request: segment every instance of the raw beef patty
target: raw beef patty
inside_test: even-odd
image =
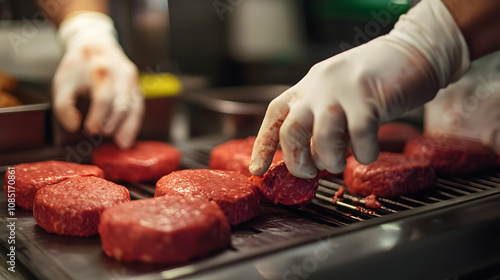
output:
[[[429,161],[421,159],[416,159],[404,154],[385,152],[380,152],[378,159],[374,163],[367,165],[363,165],[357,162],[352,155],[347,160],[347,164],[344,173],[344,182],[349,192],[353,194],[359,194],[364,196],[368,196],[372,194],[383,197],[392,197],[404,195],[418,191],[433,186],[435,181],[435,172]]]
[[[117,181],[136,182],[156,180],[169,173],[179,168],[181,155],[178,149],[165,143],[156,141],[138,141],[134,147],[128,150],[120,150],[115,144],[106,144],[96,149],[92,154],[93,163],[103,169],[106,179]]]
[[[90,165],[85,165],[67,162],[57,161],[42,161],[44,162],[26,163],[19,164],[15,166],[15,171],[13,180],[9,180],[10,171],[6,173],[5,178],[4,190],[6,195],[8,194],[8,186],[13,185],[9,183],[9,181],[14,182],[15,203],[23,208],[27,210],[33,210],[33,201],[38,190],[48,185],[55,184],[72,177],[81,176],[89,176],[104,177],[103,172],[99,167]]]
[[[320,177],[328,173],[325,171],[320,171],[315,179],[307,179],[299,178],[292,175],[288,170],[283,160],[279,162],[271,165],[271,166],[265,174],[260,176],[253,176],[249,179],[256,183],[261,194],[268,200],[276,204],[280,203],[286,205],[295,205],[307,203],[314,196],[318,186],[318,182]]]
[[[452,175],[461,175],[480,172],[488,169],[495,164],[496,156],[494,150],[478,141],[465,138],[461,138],[452,136],[429,136],[412,139],[406,143],[404,153],[409,155],[410,157],[419,158],[430,160],[437,174]]]
[[[130,201],[130,197],[128,189],[122,186],[98,177],[74,177],[53,185],[42,188],[36,194],[34,202],[33,213],[35,220],[39,226],[49,232],[63,235],[84,236],[91,236],[97,234],[98,225],[101,213],[107,208],[125,202]]]
[[[421,136],[421,134],[417,128],[409,124],[403,123],[387,123],[380,126],[378,133],[378,144],[381,151],[385,151],[399,153],[403,152],[406,142],[411,139]]]
[[[237,171],[249,177],[253,175],[249,172],[249,167],[253,147],[256,137],[252,136],[244,139],[234,139],[217,146],[212,150],[210,157],[209,166],[211,169],[215,169]],[[276,150],[273,160],[274,164],[282,159],[282,154],[281,150]]]
[[[199,169],[188,169],[174,172],[161,178],[157,183],[155,193],[155,197],[164,196],[173,196],[178,195],[203,197],[215,201],[226,215],[230,224],[235,225],[248,220],[258,215],[260,210],[259,204],[260,200],[259,194],[254,184],[244,175],[234,171]]]
[[[99,226],[99,232],[103,250],[105,254],[116,259],[126,261],[141,261],[151,263],[175,263],[184,262],[194,258],[207,255],[212,251],[221,249],[229,244],[231,231],[227,219],[217,204],[202,198],[176,196],[171,197],[165,197],[142,199],[121,204],[107,209],[103,212]]]

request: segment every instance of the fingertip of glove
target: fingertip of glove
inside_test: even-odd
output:
[[[68,109],[56,115],[60,123],[63,127],[64,129],[71,133],[77,132],[80,129],[81,125],[81,115],[79,111],[75,108],[72,109],[74,110]]]
[[[378,158],[379,152],[379,148],[377,142],[378,142],[377,138],[377,134],[372,131],[363,131],[363,134],[359,134],[355,136],[351,136],[352,143],[351,148],[352,146],[352,151],[355,158],[359,163],[366,165],[374,162]]]
[[[262,175],[268,170],[269,166],[265,166],[265,164],[259,163],[253,160],[252,160],[250,165],[249,168],[250,173],[254,175],[254,176],[258,176]]]
[[[116,137],[115,135],[114,140],[115,144],[122,150],[126,150],[132,148],[135,142],[134,139],[127,139],[123,137]]]
[[[343,159],[339,161],[334,165],[328,166],[326,169],[329,173],[336,174],[340,173],[344,171],[346,166],[346,160],[344,157]]]
[[[322,171],[325,170],[329,172],[334,174],[341,173],[345,168],[346,164],[346,160],[345,153],[335,153],[327,155],[321,157],[317,154],[313,154],[313,160],[314,164],[318,170]]]
[[[101,129],[103,133],[107,136],[111,136],[114,132],[116,128],[115,125],[109,122],[105,122],[102,126]]]
[[[365,165],[366,165],[370,164],[374,162],[378,159],[379,153],[378,146],[375,150],[367,152],[359,153],[356,154],[355,150],[354,152],[353,150],[353,154],[356,160],[357,161],[362,164]]]
[[[316,177],[318,173],[318,169],[311,163],[307,164],[305,164],[298,166],[292,165],[287,167],[290,173],[296,177],[306,179],[311,179]]]
[[[99,129],[94,124],[90,123],[88,117],[84,124],[84,127],[87,132],[91,135],[97,135],[99,133]]]

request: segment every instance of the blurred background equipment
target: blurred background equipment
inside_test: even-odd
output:
[[[114,21],[124,51],[138,67],[141,73],[141,86],[146,98],[146,116],[139,138],[169,141],[174,134],[176,140],[224,132],[225,136],[247,135],[256,134],[259,124],[247,126],[231,124],[236,119],[227,115],[221,119],[219,112],[206,115],[211,103],[216,102],[223,104],[229,100],[236,101],[247,107],[256,108],[255,101],[262,107],[252,114],[245,113],[246,118],[251,115],[262,116],[261,109],[280,93],[268,89],[296,83],[305,75],[312,65],[337,53],[361,44],[390,30],[400,15],[406,12],[412,4],[407,0],[352,1],[348,0],[292,0],[215,1],[194,0],[190,1],[174,0],[110,0],[110,14]],[[15,1],[0,0],[0,70],[18,79],[22,85],[26,84],[45,100],[49,100],[51,79],[63,52],[55,38],[55,27],[31,0]],[[46,144],[61,147],[77,143],[88,138],[84,131],[73,133],[66,132],[47,110],[47,126],[43,133]],[[89,101],[85,98],[79,98],[78,106],[85,115]],[[207,89],[224,92],[224,96],[205,94]],[[421,111],[410,121],[420,126]],[[179,94],[189,93],[186,98],[178,99]],[[202,96],[196,102],[192,102],[195,95]],[[231,86],[235,91],[223,89]],[[260,86],[265,90],[256,93]],[[257,87],[245,89],[248,85]]]
[[[409,0],[375,0],[371,1],[361,0],[356,1],[346,0],[300,0],[210,1],[194,0],[189,3],[179,0],[169,0],[171,57],[180,67],[183,72],[195,73],[210,77],[214,86],[226,86],[246,84],[294,84],[305,75],[312,65],[337,53],[366,42],[391,30],[397,19],[409,9],[412,4]]]
[[[411,3],[405,0],[354,1],[342,0],[300,0],[210,1],[194,0],[189,2],[180,0],[110,0],[110,14],[115,23],[121,45],[126,53],[141,71],[142,86],[146,94],[147,115],[140,138],[146,139],[152,137],[158,140],[169,140],[171,132],[170,122],[187,124],[180,113],[187,111],[174,109],[174,103],[179,93],[219,87],[257,85],[292,85],[305,75],[312,65],[346,49],[359,45],[377,36],[387,33],[401,14],[407,11]],[[25,83],[30,82],[44,98],[49,99],[51,79],[61,57],[62,51],[54,35],[55,27],[37,8],[31,0],[15,1],[1,0],[0,5],[1,24],[0,33],[0,69]],[[85,139],[84,133],[69,134],[54,120],[46,133],[49,141],[61,146]],[[183,135],[199,135],[199,131],[176,133]],[[80,109],[86,111],[85,101],[80,101]],[[235,91],[235,98],[240,100],[239,93]],[[276,94],[265,98],[269,102]],[[184,126],[183,130],[194,128]]]

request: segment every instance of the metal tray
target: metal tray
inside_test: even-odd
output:
[[[0,108],[0,152],[6,152],[15,150],[37,148],[41,147],[45,144],[46,120],[50,106],[49,100],[41,94],[33,90],[25,88],[21,85],[12,93],[20,99],[24,105],[4,108]]]

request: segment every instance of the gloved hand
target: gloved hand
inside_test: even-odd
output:
[[[64,20],[61,24],[57,34],[65,49],[65,53],[55,75],[53,82],[53,108],[56,116],[66,130],[76,132],[80,127],[82,116],[75,106],[78,95],[89,92],[91,101],[88,113],[84,123],[84,127],[90,134],[97,134],[101,133],[107,136],[114,135],[115,143],[121,148],[128,148],[132,146],[136,138],[141,125],[144,111],[144,100],[138,84],[138,71],[136,67],[124,54],[116,39],[116,31],[113,26],[112,20],[105,14],[92,12],[81,12]]]
[[[491,147],[500,153],[500,52],[496,52],[483,57],[473,62],[469,71],[457,82],[450,85],[446,88],[439,91],[435,99],[425,105],[424,126],[424,133],[441,133],[452,134],[476,139]]]
[[[378,127],[383,123],[391,120],[410,110],[422,105],[433,98],[438,90],[463,75],[469,64],[469,55],[465,40],[445,6],[438,0],[424,0],[409,11],[407,15],[402,16],[390,34],[377,38],[363,45],[316,64],[302,80],[271,102],[267,111],[255,143],[249,172],[255,175],[263,174],[268,168],[277,145],[281,144],[284,160],[290,172],[297,177],[312,178],[316,176],[318,169],[336,173],[343,171],[346,163],[344,154],[349,145],[350,140],[355,158],[361,163],[368,164],[376,160],[378,156],[377,137]]]

